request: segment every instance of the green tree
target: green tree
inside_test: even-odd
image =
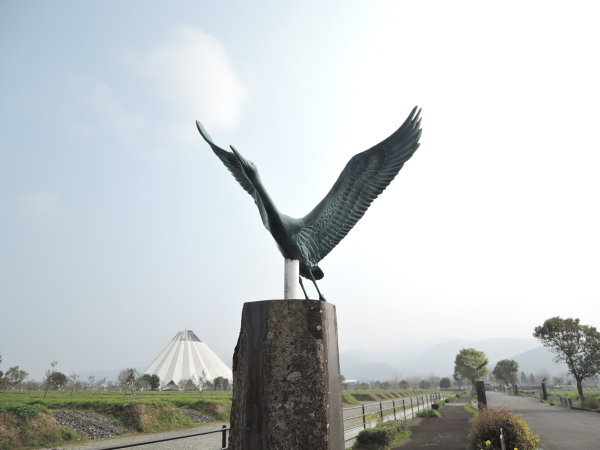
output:
[[[442,377],[439,384],[441,389],[446,389],[451,387],[451,379],[447,377],[444,377],[443,379]]]
[[[216,377],[213,381],[214,389],[219,390],[227,390],[229,387],[229,381],[226,377],[218,376],[220,377]]]
[[[53,379],[56,365],[58,364],[57,361],[52,361],[50,364],[51,368],[46,371],[43,383],[45,388],[44,397],[43,395],[43,400],[45,400],[48,390],[56,383]]]
[[[129,390],[131,398],[135,397],[135,383],[139,374],[137,370],[133,368],[127,368],[122,370],[121,370],[118,376],[118,382],[121,388],[124,389],[124,395],[123,399],[124,401]]]
[[[149,374],[144,374],[138,378],[137,383],[140,388],[151,390],[152,383],[151,382],[151,375]]]
[[[93,389],[94,388],[95,376],[91,375],[89,376],[88,377],[88,397],[91,393],[91,392]]]
[[[512,360],[505,359],[498,362],[494,368],[492,373],[498,382],[506,387],[513,386],[517,383],[518,377],[518,362]]]
[[[154,374],[143,374],[142,376],[138,378],[138,383],[139,385],[151,390],[158,390],[158,389],[160,385],[160,379],[158,375]]]
[[[151,388],[151,390],[158,390],[160,386],[160,377],[156,374],[152,374],[150,378]]]
[[[17,389],[21,392],[22,388],[22,384],[25,379],[29,373],[19,368],[19,366],[15,366],[8,369],[5,375],[5,377],[10,385]]]
[[[399,387],[402,389],[408,389],[409,385],[408,381],[403,379],[399,383]]]
[[[69,376],[69,380],[71,383],[71,387],[70,396],[72,396],[73,392],[78,388],[79,384],[79,375],[73,371]]]
[[[429,389],[431,387],[431,383],[429,381],[425,380],[421,380],[419,384],[419,388],[422,389]]]
[[[600,372],[600,334],[595,327],[580,324],[580,320],[571,318],[563,319],[557,316],[546,320],[544,324],[535,328],[533,336],[538,339],[555,354],[555,362],[564,361],[575,379],[579,396],[583,402],[584,394],[582,384],[583,380],[592,377]]]
[[[465,378],[470,380],[475,389],[475,381],[479,378],[483,377],[489,373],[489,369],[485,365],[487,364],[488,360],[484,352],[471,348],[461,349],[455,359],[455,364],[453,378],[458,381]]]
[[[520,381],[522,385],[528,384],[527,383],[527,377],[524,371],[521,371],[520,377]]]

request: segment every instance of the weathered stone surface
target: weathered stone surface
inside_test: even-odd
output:
[[[341,403],[341,389],[337,340],[337,325],[334,305],[316,300],[270,300],[243,304],[241,329],[233,360],[234,390],[231,417],[230,449],[278,449],[344,449]]]

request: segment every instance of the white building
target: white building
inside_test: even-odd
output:
[[[204,376],[211,382],[218,377],[227,378],[231,384],[233,379],[232,370],[203,342],[190,330],[185,330],[178,333],[148,367],[143,374],[156,375],[160,378],[160,389],[175,389],[183,381],[191,379],[196,382]]]

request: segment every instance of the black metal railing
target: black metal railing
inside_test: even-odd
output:
[[[222,438],[221,449],[226,450],[228,447],[227,433],[231,430],[227,425],[223,425],[221,429],[184,435],[182,436],[171,437],[140,442],[106,447],[103,447],[97,450],[114,450],[145,445],[152,444],[169,441],[194,437],[213,434],[218,433],[222,433]]]
[[[393,420],[406,420],[413,419],[418,412],[431,408],[432,404],[445,398],[439,392],[426,395],[369,403],[343,409],[344,440],[347,446],[364,429],[375,427],[377,424]],[[228,449],[228,438],[229,426],[223,425],[221,429],[178,436],[127,444],[104,447],[97,450],[113,450],[145,445],[212,434],[221,433],[222,437],[221,450]]]
[[[439,392],[426,395],[387,401],[369,403],[343,409],[344,435],[344,439],[346,443],[355,439],[360,432],[365,429],[375,427],[377,424],[393,420],[408,420],[414,418],[417,413],[426,409],[430,409],[432,404],[444,398]]]

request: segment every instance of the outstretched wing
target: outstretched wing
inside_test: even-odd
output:
[[[245,191],[249,193],[253,198],[259,210],[263,224],[268,230],[269,228],[266,212],[263,204],[253,185],[250,182],[243,172],[240,162],[233,152],[229,152],[217,146],[199,121],[196,121],[197,128],[204,139],[210,146],[214,152],[232,174]]]
[[[421,133],[419,111],[416,106],[402,126],[385,140],[370,149],[356,155],[348,162],[335,184],[327,195],[303,220],[304,226],[298,236],[298,242],[305,256],[311,263],[315,264],[327,255],[347,234],[364,214],[372,202],[383,191],[399,172],[403,165],[419,147],[419,140]]]
[[[253,197],[256,197],[256,193],[254,188],[242,171],[241,165],[234,153],[226,151],[215,144],[212,139],[199,121],[196,121],[197,128],[204,139],[227,168],[242,187],[246,191]]]

